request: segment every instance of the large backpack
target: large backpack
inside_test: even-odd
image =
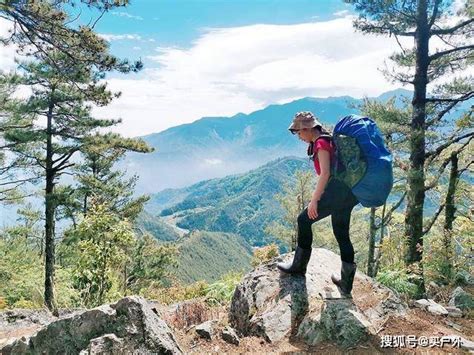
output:
[[[384,204],[392,188],[393,184],[392,155],[384,145],[383,137],[375,122],[369,118],[355,115],[349,115],[339,120],[334,128],[332,138],[336,148],[335,160],[332,173],[333,177],[341,180],[349,186],[356,197],[361,204],[366,207],[377,207]]]

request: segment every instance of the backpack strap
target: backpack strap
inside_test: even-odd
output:
[[[333,137],[329,134],[321,134],[316,140],[316,141],[309,143],[307,150],[307,154],[310,159],[310,160],[314,160],[314,145],[319,139],[323,139],[329,142],[330,143],[334,144]]]

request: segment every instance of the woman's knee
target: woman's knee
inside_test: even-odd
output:
[[[297,219],[297,222],[299,226],[307,225],[309,223],[310,225],[310,220],[309,218],[307,209],[304,209],[299,215]]]

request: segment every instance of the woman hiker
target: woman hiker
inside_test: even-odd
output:
[[[278,262],[277,267],[284,273],[304,275],[311,255],[313,235],[311,227],[313,223],[330,215],[334,234],[338,243],[342,262],[341,277],[332,274],[331,280],[338,288],[342,296],[350,298],[356,267],[354,260],[354,250],[349,235],[351,213],[355,205],[359,203],[349,187],[339,180],[331,178],[331,167],[334,163],[335,151],[329,134],[311,112],[304,111],[296,114],[289,128],[290,132],[298,135],[299,139],[309,144],[307,153],[314,162],[315,171],[319,178],[308,207],[302,211],[297,220],[298,226],[297,246],[293,262],[286,264]]]

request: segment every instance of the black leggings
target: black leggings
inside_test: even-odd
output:
[[[354,263],[354,250],[349,235],[350,220],[352,209],[359,203],[352,192],[345,184],[338,180],[331,178],[328,183],[324,192],[322,195],[317,207],[318,217],[315,219],[309,219],[307,208],[303,210],[298,217],[298,246],[304,249],[311,249],[313,237],[311,225],[315,222],[320,220],[330,215],[332,224],[333,232],[339,245],[341,257],[342,261]]]

